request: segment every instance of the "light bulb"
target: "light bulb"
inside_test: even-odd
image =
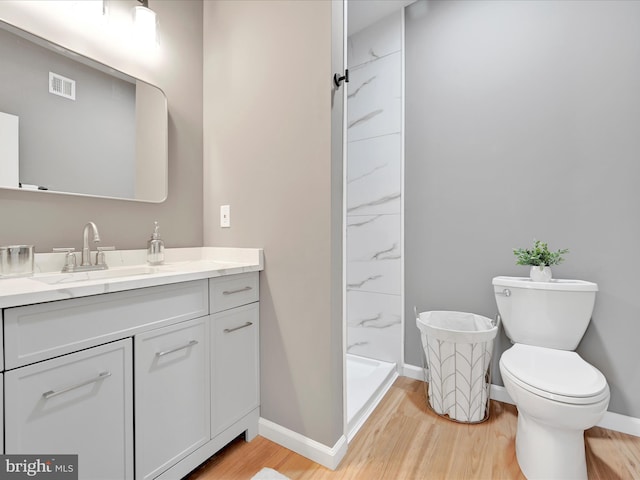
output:
[[[136,37],[140,42],[151,45],[156,43],[156,13],[147,7],[141,6],[136,6],[134,9],[134,24],[136,33]]]

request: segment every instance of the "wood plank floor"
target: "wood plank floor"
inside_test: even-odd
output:
[[[517,413],[514,406],[492,401],[490,420],[478,425],[458,424],[437,416],[426,407],[424,383],[400,376],[349,446],[348,452],[337,470],[331,471],[303,457],[260,436],[249,443],[237,439],[189,476],[187,480],[248,480],[263,467],[270,467],[294,480],[383,480],[444,479],[448,480],[469,479],[525,479],[516,461],[514,443]],[[595,427],[586,433],[588,473],[590,480],[640,480],[640,438]]]

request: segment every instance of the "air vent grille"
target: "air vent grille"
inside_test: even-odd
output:
[[[60,75],[53,72],[49,72],[49,93],[64,97],[71,100],[75,100],[76,94],[76,82],[73,80]]]

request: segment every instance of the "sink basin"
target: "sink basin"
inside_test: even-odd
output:
[[[118,267],[110,269],[70,273],[50,274],[46,274],[30,277],[34,280],[48,284],[53,285],[100,280],[105,279],[114,279],[133,276],[148,275],[161,272],[167,270],[145,265],[138,265],[129,267]]]

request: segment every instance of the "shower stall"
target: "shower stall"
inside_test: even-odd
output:
[[[346,369],[347,437],[352,438],[393,382],[403,364],[402,285],[402,183],[403,104],[402,97],[403,67],[402,40],[404,3],[396,2],[392,13],[348,35],[347,58],[350,80],[347,86],[347,145],[345,195],[346,199]],[[348,16],[349,26],[358,22],[359,9],[350,1]]]

